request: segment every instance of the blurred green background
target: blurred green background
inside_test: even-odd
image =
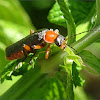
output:
[[[65,36],[67,35],[67,29],[64,27],[63,26],[52,23],[49,22],[47,18],[48,15],[50,10],[55,3],[55,0],[0,0],[0,73],[2,72],[5,66],[9,61],[6,60],[5,55],[5,48],[11,44],[24,37],[28,35],[30,31],[30,29],[34,29],[35,30],[43,28],[51,28],[55,29],[57,28],[59,29],[61,34]],[[81,90],[85,93],[82,93],[83,97],[94,99],[100,99],[100,76],[95,76],[91,74],[85,70],[82,70],[80,74],[82,75],[83,79],[87,80],[86,81],[84,86],[84,90]],[[82,8],[79,9],[75,6],[76,7],[71,9],[75,9],[79,12],[82,12],[81,13],[81,15],[75,15],[75,13],[73,13],[77,25],[77,32],[86,30],[88,25],[89,27],[88,21],[85,21],[84,24],[79,24],[88,16],[86,16],[87,14],[85,10],[85,9],[81,11]],[[2,84],[0,84],[0,95],[1,95],[11,87],[21,76],[20,76],[15,77],[14,75],[13,80],[14,81],[6,81]],[[100,58],[100,43],[96,42],[85,49],[87,49],[89,50],[99,58]],[[94,7],[95,3],[95,1],[93,0],[88,1],[84,0],[84,5],[86,2],[86,6],[84,6],[84,8],[93,7]],[[79,92],[77,88],[75,96],[78,98]],[[78,30],[81,26],[83,28],[80,30]],[[79,16],[81,17],[77,18],[75,17]],[[72,2],[73,3],[77,1]],[[82,0],[81,2],[83,2]],[[72,7],[71,5],[70,7]],[[84,98],[83,100],[85,100]],[[78,21],[79,20],[81,21]]]

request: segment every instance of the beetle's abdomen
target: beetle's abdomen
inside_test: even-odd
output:
[[[24,54],[22,50],[19,51],[14,53],[7,57],[6,55],[7,60],[11,60],[23,58],[24,56]]]

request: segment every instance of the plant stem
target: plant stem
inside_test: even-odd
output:
[[[74,98],[73,83],[72,80],[72,66],[73,60],[72,62],[70,61],[69,63],[69,59],[66,57],[65,56],[64,63],[64,67],[67,73],[67,79],[66,92],[67,99],[70,100],[72,99],[73,100]]]
[[[68,32],[68,37],[70,37],[76,33],[76,30],[75,23],[70,11],[69,10],[68,5],[66,1],[67,0],[57,0],[58,3],[62,12],[63,12],[63,15],[66,20],[66,24]],[[68,40],[68,44],[73,44],[71,43],[75,42],[76,37],[74,37]]]
[[[91,29],[95,31],[91,31],[82,38],[79,40],[75,42],[71,45],[73,48],[79,52],[80,52],[85,48],[97,40],[100,39],[100,26],[97,27],[93,28],[95,29]]]
[[[96,11],[97,17],[95,25],[96,26],[100,25],[100,0],[96,0]]]

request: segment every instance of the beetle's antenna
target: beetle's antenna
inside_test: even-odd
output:
[[[65,39],[65,41],[77,35],[88,32],[93,31],[100,31],[100,30],[89,30],[87,31],[86,31],[73,35],[72,36]],[[66,44],[68,46],[74,50],[76,52],[87,62],[85,58],[76,50],[72,47],[70,45]]]
[[[73,35],[72,36],[65,39],[65,41],[71,38],[80,34],[92,31],[100,31],[100,30],[89,30],[87,31],[86,31]]]
[[[81,58],[87,62],[85,58],[75,49],[69,45],[67,44],[65,44],[71,48],[77,53],[81,56]]]

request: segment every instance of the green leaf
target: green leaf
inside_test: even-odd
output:
[[[9,77],[10,79],[12,72],[13,74],[13,72],[15,68],[15,66],[18,66],[16,65],[13,64],[17,63],[17,64],[19,63],[15,61],[17,60],[15,60],[6,65],[4,69],[0,75],[0,80],[2,84],[3,82],[3,81]],[[14,65],[14,67],[12,66]]]
[[[84,49],[81,53],[81,54],[85,59],[86,60],[83,59],[85,63],[95,70],[99,75],[100,73],[100,59],[98,58],[89,51],[85,50]]]
[[[82,68],[83,67],[84,67],[83,61],[82,61],[81,57],[78,56],[74,54],[70,47],[67,46],[67,48],[65,48],[65,50],[67,53],[67,55],[64,60],[64,65],[61,67],[64,67],[66,69],[67,75],[67,99],[73,99],[74,98],[73,94],[74,96],[73,89],[73,84],[76,86],[82,86],[84,82],[84,80],[81,80],[83,79],[79,76],[79,72]],[[73,60],[75,62],[73,65]]]
[[[84,82],[84,81],[79,74],[79,71],[83,68],[79,66],[74,63],[73,62],[72,70],[73,82],[76,88],[76,86],[83,86]]]
[[[95,13],[94,14],[95,10],[94,5],[95,5],[95,1],[90,2],[92,1],[90,1],[86,2],[88,1],[84,1],[80,0],[82,1],[78,0],[73,0],[75,1],[71,0],[67,0],[69,4],[69,9],[70,9],[75,22],[77,25],[82,22],[86,20],[87,18],[88,20],[86,21],[90,20],[91,20],[91,19]]]
[[[49,12],[49,13],[48,17],[47,17],[50,22],[64,27],[67,27],[65,17],[64,19],[63,15],[62,11],[61,11],[59,6],[57,2],[56,2],[52,8]]]
[[[66,99],[66,93],[65,88],[62,83],[62,81],[60,81],[57,77],[53,77],[55,78],[50,79],[48,83],[48,92],[46,98],[46,100],[55,99],[55,100],[62,99]]]
[[[92,18],[93,14],[94,16],[95,8],[92,6],[94,6],[94,2],[88,1],[89,2],[83,1],[77,1],[65,0],[71,12],[75,22],[77,24],[81,22],[84,22],[82,21],[88,19]],[[59,6],[57,2],[53,5],[53,6],[49,13],[48,18],[48,19],[51,23],[55,23],[55,24],[63,26],[64,27],[68,27],[66,25],[66,21],[64,17],[63,16],[63,12],[61,11]],[[91,8],[91,12],[90,10]]]
[[[84,67],[84,64],[80,56],[74,54],[74,53],[68,45],[67,48],[64,50],[69,54],[66,56],[70,61],[70,59],[74,61],[78,66],[83,67]],[[68,63],[68,62],[67,61],[67,63]]]

